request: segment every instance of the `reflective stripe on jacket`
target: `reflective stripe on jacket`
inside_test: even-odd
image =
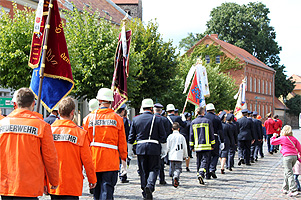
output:
[[[88,179],[89,183],[96,183],[97,181],[95,170],[92,160],[92,157],[89,145],[89,141],[87,136],[87,132],[76,125],[73,121],[69,120],[56,120],[51,126],[54,141],[57,151],[58,155],[60,178],[59,187],[56,190],[50,189],[50,194],[58,195],[62,195],[81,196],[83,187],[83,178],[84,178],[82,173],[84,164],[85,169]]]
[[[88,137],[90,142],[106,144],[118,147],[118,150],[101,146],[90,146],[92,152],[92,156],[93,162],[97,172],[111,171],[115,171],[119,170],[120,158],[125,161],[127,157],[127,145],[125,132],[124,127],[123,119],[111,109],[107,108],[96,110],[89,114],[85,119],[84,123],[83,128],[88,131]],[[95,122],[95,136],[93,136],[93,126]]]
[[[0,195],[10,196],[33,197],[43,196],[45,168],[51,185],[57,186],[59,182],[59,176],[57,154],[52,137],[51,129],[50,125],[40,119],[31,111],[22,109],[16,109],[4,119],[0,120],[0,150],[1,154],[0,159]]]
[[[199,116],[194,120],[193,120],[191,124],[190,135],[190,144],[189,142],[190,147],[193,147],[195,151],[212,150],[212,148],[215,143],[215,138],[213,132],[213,128],[212,123],[209,119],[202,117],[204,116]]]

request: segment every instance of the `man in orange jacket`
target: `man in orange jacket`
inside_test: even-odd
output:
[[[92,112],[87,116],[83,126],[88,132],[88,136],[91,143],[90,146],[92,153],[93,162],[96,169],[97,181],[97,185],[94,192],[94,199],[113,199],[114,187],[117,183],[119,166],[120,162],[120,158],[124,161],[126,161],[127,155],[127,145],[123,121],[123,119],[110,108],[112,100],[114,102],[113,95],[113,91],[107,88],[101,88],[98,92],[96,99],[98,99],[100,104],[100,108]]]
[[[43,195],[44,186],[45,170],[48,176],[52,189],[56,189],[59,182],[59,176],[57,154],[52,137],[51,129],[50,125],[38,118],[32,111],[35,105],[34,94],[27,88],[22,88],[18,90],[16,97],[17,108],[5,118],[0,121],[0,150],[1,154],[0,161],[0,194],[3,199],[15,199],[15,197],[28,199],[38,199],[37,197]]]
[[[76,125],[72,120],[74,116],[75,108],[75,104],[71,97],[67,97],[60,102],[59,107],[60,120],[56,120],[51,126],[54,141],[58,154],[59,167],[60,175],[60,180],[58,188],[56,190],[50,189],[51,199],[78,199],[82,195],[83,181],[83,173],[82,175],[83,168],[82,166],[84,165],[88,179],[90,188],[94,188],[97,182],[94,165],[93,165],[91,153],[89,146],[89,141],[87,136],[87,132]]]

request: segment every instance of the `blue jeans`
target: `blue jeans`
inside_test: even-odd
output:
[[[118,176],[118,171],[108,171],[106,172],[96,172],[97,180],[97,184],[95,188],[94,195],[94,200],[109,200],[114,199],[113,195],[114,191],[114,188],[117,182]]]
[[[267,136],[267,140],[268,152],[273,152],[274,148],[274,145],[271,145],[270,142],[270,138],[273,137],[273,134],[268,134]]]
[[[295,181],[297,185],[298,191],[301,191],[300,183],[298,179],[298,176],[300,175],[295,174],[294,177]]]

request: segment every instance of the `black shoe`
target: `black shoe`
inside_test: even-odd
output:
[[[90,194],[94,194],[94,188],[92,189],[88,189],[90,190]]]
[[[186,171],[189,172],[190,172],[190,170],[187,166],[186,168]]]
[[[249,161],[252,163],[255,163],[255,161],[253,160]]]
[[[221,169],[221,174],[225,174],[225,169]]]
[[[268,152],[272,155],[273,155],[273,152]]]
[[[165,180],[164,181],[160,181],[159,184],[164,185],[168,184],[167,183]]]
[[[211,179],[211,175],[210,174],[206,174],[205,178],[208,180]]]
[[[261,155],[261,158],[264,158],[264,155]]]
[[[178,177],[175,177],[173,180],[173,185],[176,189],[179,185],[179,181]]]
[[[255,161],[258,161],[258,158],[256,156]]]
[[[129,180],[122,180],[121,183],[129,183]]]
[[[246,163],[247,166],[251,166],[251,164],[250,163]]]
[[[274,150],[275,153],[277,153],[277,150]]]
[[[198,178],[200,184],[204,185],[204,183],[203,176],[201,175],[199,175]]]
[[[229,171],[232,171],[232,168],[229,168]]]
[[[149,187],[146,186],[144,190],[145,192],[145,199],[150,200],[152,200],[153,199],[152,192]]]
[[[214,171],[210,172],[209,172],[212,177],[212,178],[216,179],[217,177]]]
[[[239,167],[241,164],[244,164],[244,160],[243,159],[239,159],[238,164]]]

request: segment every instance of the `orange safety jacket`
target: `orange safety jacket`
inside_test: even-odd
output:
[[[39,117],[39,118],[43,120],[43,115],[37,112],[33,111],[33,113]]]
[[[59,195],[78,196],[82,195],[83,182],[83,178],[84,178],[82,173],[84,164],[89,183],[96,183],[97,181],[94,165],[93,165],[91,153],[89,145],[90,144],[87,136],[87,132],[76,125],[73,121],[69,120],[56,120],[51,126],[51,128],[55,145],[58,155],[60,177],[59,180],[59,185],[56,190],[50,189],[50,194]]]
[[[51,185],[57,186],[59,182],[59,177],[57,153],[54,144],[52,137],[51,129],[50,125],[40,119],[32,112],[28,110],[18,108],[16,109],[4,119],[0,120],[0,195],[10,196],[31,197],[43,196],[45,169]]]
[[[88,115],[85,119],[84,123],[83,128],[88,131],[88,135],[90,142],[90,146],[92,153],[93,161],[95,166],[96,172],[113,171],[119,170],[120,158],[125,161],[127,157],[127,145],[124,127],[123,119],[110,108],[101,109],[95,110]]]

